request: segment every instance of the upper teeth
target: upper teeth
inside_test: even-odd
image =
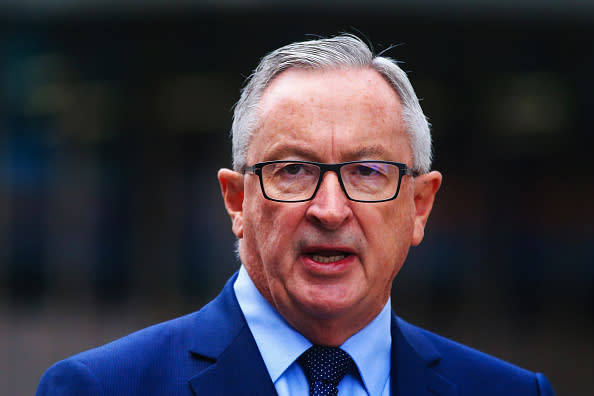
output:
[[[322,263],[326,263],[335,262],[345,258],[345,255],[324,256],[318,255],[313,255],[312,258],[314,261]]]

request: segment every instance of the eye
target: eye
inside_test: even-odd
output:
[[[370,177],[376,176],[382,174],[381,169],[380,170],[381,165],[377,164],[361,164],[363,165],[358,165],[356,171],[357,175],[361,176]]]
[[[296,175],[300,173],[304,170],[304,168],[303,164],[293,163],[289,164],[287,164],[282,167],[281,170],[283,172],[290,175]]]

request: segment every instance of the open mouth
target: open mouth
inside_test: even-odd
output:
[[[351,253],[334,251],[335,252],[313,252],[305,254],[312,260],[319,263],[326,264],[338,262],[342,260],[351,255]]]

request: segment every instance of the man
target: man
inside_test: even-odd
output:
[[[249,80],[236,107],[232,129],[234,170],[220,169],[218,176],[225,204],[238,242],[238,252],[242,265],[215,300],[196,313],[145,329],[112,343],[56,363],[41,379],[38,395],[337,395],[554,395],[547,379],[410,325],[394,315],[390,307],[390,288],[411,246],[420,244],[442,175],[431,169],[431,141],[428,124],[405,73],[390,59],[374,56],[365,44],[353,35],[344,36],[291,44],[266,55]]]

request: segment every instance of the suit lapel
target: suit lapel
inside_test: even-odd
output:
[[[233,284],[236,278],[236,274],[227,283],[220,295],[198,313],[196,328],[195,342],[190,351],[196,359],[203,361],[205,368],[189,380],[189,385],[196,396],[233,395],[276,395],[276,391],[251,333],[237,302],[233,289]]]
[[[443,376],[435,369],[441,359],[439,352],[435,349],[427,338],[416,328],[393,315],[392,322],[392,349],[391,382],[393,396],[407,396],[411,395],[420,396],[456,396],[458,393],[456,385]]]
[[[277,394],[256,344],[237,302],[233,289],[236,274],[228,282],[219,296],[196,314],[194,342],[190,352],[197,360],[199,372],[189,380],[189,385],[196,396],[236,395],[241,396],[255,395],[272,396]],[[392,315],[392,343],[391,384],[393,396],[454,396],[458,394],[456,385],[440,374],[437,370],[441,356],[419,329]]]

